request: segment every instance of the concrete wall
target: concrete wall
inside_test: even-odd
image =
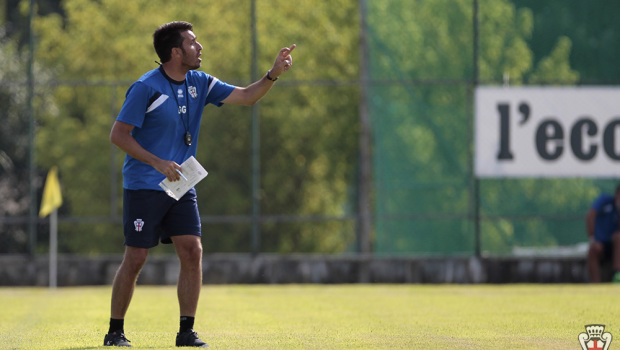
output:
[[[566,257],[558,258],[523,257],[517,258],[430,257],[385,258],[356,256],[291,255],[260,255],[256,257],[243,254],[216,254],[205,256],[203,260],[204,284],[237,284],[256,283],[265,284],[288,283],[456,283],[460,284],[477,283],[585,283],[588,279],[585,258]],[[85,257],[81,256],[61,255],[58,260],[58,286],[97,285],[110,285],[123,256]],[[45,286],[49,284],[48,273],[49,269],[48,256],[31,257],[22,255],[0,255],[0,286]],[[176,284],[179,267],[178,259],[174,256],[150,256],[139,278],[139,284],[164,285]]]

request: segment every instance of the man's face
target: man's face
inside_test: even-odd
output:
[[[202,59],[200,58],[201,52],[203,47],[197,42],[195,34],[191,31],[186,31],[181,34],[184,39],[181,49],[183,54],[182,64],[186,66],[190,69],[195,69],[200,68]]]

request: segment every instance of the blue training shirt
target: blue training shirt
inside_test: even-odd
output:
[[[180,165],[191,156],[196,156],[199,130],[204,107],[210,103],[219,107],[224,99],[234,90],[235,86],[223,82],[201,71],[190,70],[186,75],[185,81],[176,81],[167,76],[163,68],[159,67],[144,74],[141,78],[131,85],[126,94],[126,99],[116,120],[133,125],[132,135],[141,146],[161,159],[174,161]],[[166,177],[151,166],[126,154],[123,170],[123,185],[125,189],[136,190],[141,189],[162,190],[158,184]],[[192,144],[188,147],[183,140],[187,130],[192,136]]]
[[[591,207],[597,212],[595,224],[595,231],[594,235],[596,240],[600,242],[610,242],[613,233],[619,230],[618,224],[619,216],[614,201],[614,196],[606,194],[601,194],[593,203]]]

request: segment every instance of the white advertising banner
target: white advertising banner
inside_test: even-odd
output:
[[[475,174],[479,177],[596,177],[615,178],[620,177],[620,87],[478,87],[475,92]]]

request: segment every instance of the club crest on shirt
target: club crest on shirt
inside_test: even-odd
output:
[[[188,92],[191,97],[193,98],[197,98],[198,94],[197,95],[197,90],[195,86],[189,86],[188,88]]]

